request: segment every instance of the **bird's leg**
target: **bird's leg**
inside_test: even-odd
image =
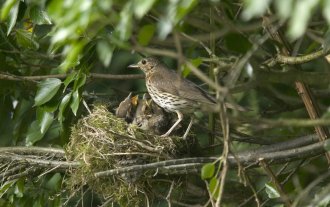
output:
[[[173,125],[165,134],[161,135],[161,137],[164,137],[169,136],[169,135],[175,128],[183,119],[183,114],[179,111],[176,110],[175,112],[177,113],[178,119]]]
[[[183,139],[186,139],[192,126],[194,120],[194,116],[191,116],[191,118],[188,126],[186,130],[184,136],[183,134]]]

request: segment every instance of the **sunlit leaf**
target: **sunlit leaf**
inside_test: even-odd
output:
[[[269,0],[244,0],[244,7],[245,7],[242,13],[242,18],[245,20],[250,20],[251,18],[260,16],[265,13],[265,12],[269,5],[271,1]]]
[[[275,1],[274,2],[275,8],[279,17],[282,19],[280,20],[286,20],[290,15],[292,11],[293,1],[294,0],[277,0]]]
[[[183,0],[181,1],[170,1],[166,9],[166,12],[165,16],[161,17],[160,22],[159,20],[158,26],[159,38],[164,40],[167,36],[172,30],[173,26],[177,24],[187,13],[197,5],[198,1],[196,0]]]
[[[69,93],[65,95],[62,100],[59,107],[58,120],[59,122],[63,122],[64,120],[64,112],[67,106],[68,105],[72,95],[72,93]]]
[[[0,16],[2,21],[4,21],[8,16],[11,10],[15,5],[15,4],[19,3],[19,0],[6,0],[6,1],[1,8],[1,14]]]
[[[48,13],[53,19],[57,19],[62,17],[63,9],[63,4],[65,0],[57,0],[53,1],[50,1],[47,8]]]
[[[178,1],[178,5],[174,22],[175,22],[176,25],[188,12],[189,12],[197,5],[198,1],[196,0],[180,0],[182,1]]]
[[[73,89],[76,90],[77,90],[83,86],[84,86],[84,85],[86,82],[87,77],[86,74],[82,73],[80,73],[74,84],[74,85]]]
[[[313,13],[314,8],[316,7],[319,2],[319,0],[300,0],[299,3],[296,3],[291,14],[293,16],[290,18],[289,25],[288,36],[293,40],[298,38],[304,33],[308,23]]]
[[[77,90],[73,92],[72,96],[72,100],[70,106],[74,115],[76,116],[78,108],[79,108],[80,98],[80,96],[78,90]]]
[[[69,85],[71,83],[77,78],[77,72],[75,71],[71,72],[73,73],[68,74],[65,80],[63,81],[64,87],[63,91],[67,90],[66,89]]]
[[[97,5],[98,3],[99,8],[103,10],[103,11],[107,11],[111,9],[113,3],[112,0],[105,0],[103,1],[96,1]]]
[[[130,1],[126,3],[124,7],[120,13],[120,20],[116,28],[117,33],[118,31],[119,39],[122,40],[126,40],[130,37],[132,30],[132,11],[131,13],[132,7],[132,2]]]
[[[98,53],[98,57],[105,67],[108,67],[110,64],[115,47],[108,42],[109,41],[103,40],[99,40],[96,46],[96,48]]]
[[[8,23],[9,21],[8,26],[7,34],[8,36],[14,27],[16,23],[17,18],[19,9],[19,1],[17,1],[14,5],[10,11],[9,16]]]
[[[272,183],[267,183],[265,184],[266,190],[266,194],[267,192],[268,197],[272,199],[273,198],[279,198],[280,196],[279,192],[278,192]]]
[[[214,176],[215,169],[215,165],[212,163],[208,163],[204,165],[201,170],[201,177],[203,180],[208,179]]]
[[[330,25],[330,1],[328,0],[324,0],[323,3],[323,12],[322,10],[324,18],[327,20],[328,25]]]
[[[37,111],[37,119],[39,123],[40,127],[40,130],[43,135],[48,129],[51,125],[54,120],[54,116],[53,113],[46,111],[43,107],[39,107]]]
[[[63,27],[57,30],[52,37],[52,47],[56,47],[53,45],[60,44],[64,44],[66,41],[75,39],[77,35],[75,33],[75,27],[71,26],[72,27]]]
[[[60,79],[54,78],[49,78],[44,80],[38,84],[38,89],[35,98],[35,106],[39,106],[47,102],[53,97],[54,97],[57,92],[59,89],[62,83]]]
[[[155,31],[155,25],[151,24],[149,24],[144,26],[139,30],[138,37],[138,42],[143,46],[144,46],[148,45],[150,41],[154,35]]]
[[[34,24],[52,24],[51,20],[47,13],[39,7],[37,6],[32,6],[34,7],[30,8],[29,14],[31,19]]]
[[[26,138],[26,145],[29,146],[33,145],[36,142],[40,140],[41,140],[44,135],[45,134],[41,133],[40,126],[38,121],[33,121],[29,127]]]
[[[151,8],[155,2],[157,0],[134,0],[133,3],[134,7],[132,8],[134,8],[134,12],[135,14],[138,18],[142,18]]]
[[[78,41],[80,42],[76,42],[68,46],[67,47],[64,52],[64,53],[66,57],[65,59],[60,66],[62,72],[67,72],[67,70],[79,64],[80,54],[82,51],[85,45],[85,41]]]

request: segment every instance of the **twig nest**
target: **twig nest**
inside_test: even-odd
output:
[[[154,173],[125,173],[104,178],[95,178],[94,173],[102,171],[135,165],[148,163],[177,158],[187,153],[187,143],[179,137],[160,137],[156,135],[149,134],[136,126],[127,124],[124,120],[116,117],[108,111],[106,105],[97,105],[91,114],[83,118],[73,127],[70,142],[66,148],[68,159],[82,162],[82,167],[74,172],[69,181],[69,185],[72,190],[85,184],[101,195],[105,198],[111,198],[119,203],[124,204],[128,206],[137,205],[146,198],[150,182],[149,182]]]

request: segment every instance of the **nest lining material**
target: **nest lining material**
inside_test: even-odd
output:
[[[151,135],[144,131],[133,125],[129,125],[123,120],[116,117],[108,111],[106,105],[95,105],[92,113],[78,121],[78,123],[73,127],[70,142],[66,148],[67,153],[69,160],[81,161],[82,167],[75,171],[68,182],[68,185],[71,190],[86,184],[99,194],[106,198],[111,198],[115,201],[127,205],[128,203],[136,205],[146,198],[146,189],[150,188],[150,178],[155,172],[140,173],[136,172],[129,174],[125,173],[104,178],[95,178],[94,173],[111,169],[166,160],[181,157],[186,151],[187,147],[187,143],[179,137],[160,137],[156,135]]]

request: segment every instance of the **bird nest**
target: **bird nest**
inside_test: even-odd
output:
[[[97,177],[95,173],[112,169],[118,169],[129,166],[138,165],[182,157],[186,153],[187,147],[187,143],[179,137],[162,137],[148,133],[140,129],[134,125],[127,124],[123,119],[118,118],[108,111],[106,106],[102,105],[96,105],[90,115],[79,120],[77,124],[73,127],[70,142],[66,148],[67,154],[70,160],[80,161],[81,167],[73,172],[71,177],[68,182],[68,186],[73,190],[84,185],[88,185],[93,191],[100,195],[105,199],[118,203],[123,206],[139,206],[144,204],[153,194],[149,191],[156,186],[159,188],[164,188],[164,186],[160,187],[158,183],[153,182],[157,176],[155,171],[151,171],[122,173],[109,176]]]

